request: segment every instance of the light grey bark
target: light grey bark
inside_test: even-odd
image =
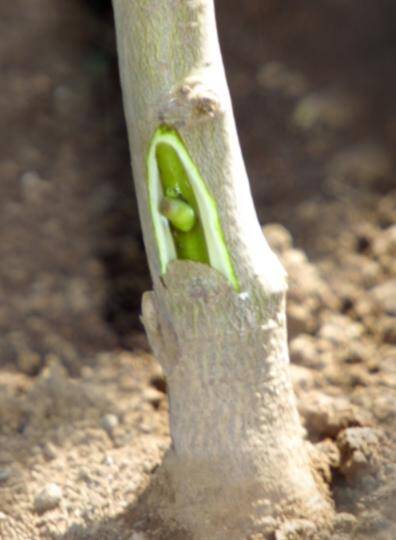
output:
[[[313,472],[298,416],[289,376],[284,301],[286,286],[284,271],[264,240],[255,212],[239,144],[219,47],[212,0],[113,0],[122,85],[139,210],[154,289],[143,297],[143,320],[152,349],[165,370],[169,389],[172,448],[164,464],[167,481],[162,487],[162,499],[155,504],[166,523],[176,522],[199,540],[239,540],[261,530],[270,515],[281,521],[291,518],[307,517],[324,524],[331,513],[331,507]],[[150,140],[156,128],[163,122],[177,128],[216,201],[225,238],[241,288],[241,293],[235,292],[220,274],[206,265],[183,261],[171,262],[164,277],[160,279],[158,253],[149,212],[145,161]]]

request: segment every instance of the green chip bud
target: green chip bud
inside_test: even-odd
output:
[[[175,260],[186,260],[209,265],[223,274],[234,288],[239,292],[239,285],[222,229],[216,201],[212,195],[179,134],[171,127],[163,125],[158,127],[151,140],[147,156],[148,192],[151,217],[158,249],[160,274],[165,275],[169,263]]]
[[[180,199],[176,198],[164,197],[161,201],[160,208],[160,212],[168,219],[175,229],[180,231],[187,232],[191,230],[195,224],[196,220],[196,216],[192,207]]]

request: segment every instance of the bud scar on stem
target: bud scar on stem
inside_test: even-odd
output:
[[[189,260],[207,264],[222,273],[236,290],[240,289],[225,241],[221,226],[216,203],[200,173],[191,158],[182,139],[175,129],[161,125],[156,131],[151,141],[147,159],[149,203],[159,255],[161,275],[165,274],[169,262],[176,259]]]

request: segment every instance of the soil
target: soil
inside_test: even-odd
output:
[[[130,178],[128,149],[118,80],[113,25],[108,2],[73,0],[18,0],[0,3],[1,120],[0,315],[0,537],[6,540],[45,539],[139,540],[169,537],[163,529],[144,531],[144,518],[133,510],[169,444],[166,383],[148,348],[139,320],[140,296],[150,285]],[[294,2],[217,0],[221,39],[240,132],[259,215],[267,237],[288,270],[290,287],[288,305],[291,369],[300,411],[318,468],[329,484],[337,511],[333,540],[396,539],[396,199],[395,6],[392,0],[358,3],[351,0]],[[282,531],[269,531],[268,539],[294,539],[303,525],[295,522]]]

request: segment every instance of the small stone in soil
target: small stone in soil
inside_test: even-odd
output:
[[[102,461],[102,464],[109,466],[115,465],[114,464],[114,459],[110,456],[105,456]]]
[[[115,428],[119,425],[119,420],[117,416],[113,414],[107,414],[101,418],[101,425],[104,430],[109,434],[111,434]]]
[[[40,514],[52,509],[56,508],[59,504],[62,498],[62,491],[60,487],[55,483],[48,483],[36,497],[34,501],[34,508],[36,512]]]

